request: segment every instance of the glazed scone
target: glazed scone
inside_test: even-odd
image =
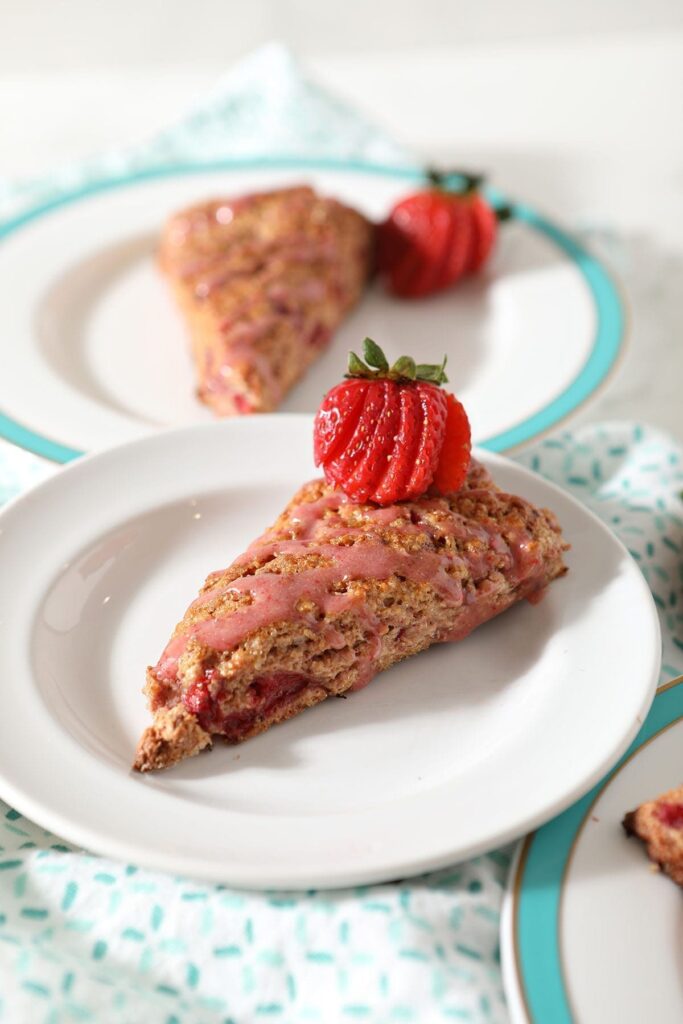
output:
[[[168,279],[189,328],[196,368],[198,395],[219,417],[274,410],[305,370],[321,353],[346,314],[359,300],[371,270],[374,228],[361,214],[335,200],[319,196],[310,187],[297,187],[227,199],[215,199],[183,211],[170,218],[163,234],[158,254],[159,266]]]
[[[683,887],[683,786],[679,786],[651,801],[643,803],[634,811],[626,814],[622,823],[627,835],[637,837],[645,844],[648,856],[679,885]]]
[[[202,750],[216,735],[233,744],[249,738],[329,697],[364,687],[379,671],[436,643],[461,640],[475,628],[524,598],[536,602],[550,582],[567,571],[562,558],[567,547],[553,514],[499,490],[481,465],[473,461],[464,487],[445,497],[427,495],[385,507],[355,503],[320,479],[303,486],[271,528],[226,569],[210,575],[178,626],[156,666],[148,669],[146,691],[154,720],[140,741],[134,767],[141,771],[163,768]]]

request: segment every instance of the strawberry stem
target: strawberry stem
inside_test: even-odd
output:
[[[364,362],[353,350],[349,354],[347,372],[345,376],[349,378],[382,379],[406,382],[411,381],[424,381],[439,385],[447,383],[448,379],[445,370],[447,357],[445,355],[442,364],[416,364],[411,356],[401,356],[391,367],[382,350],[371,338],[365,338],[363,345]]]
[[[426,171],[426,176],[428,180],[434,187],[442,189],[446,191],[456,191],[463,194],[468,194],[481,188],[486,180],[486,175],[479,172],[471,172],[460,170],[440,171],[433,167],[429,167]],[[457,190],[450,188],[448,183],[453,177],[457,177],[461,179],[464,187]]]

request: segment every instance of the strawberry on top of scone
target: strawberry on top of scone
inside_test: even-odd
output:
[[[365,363],[354,352],[350,353],[346,379],[326,393],[316,416],[314,428],[314,456],[328,483],[340,488],[355,501],[388,505],[398,501],[415,499],[432,488],[441,495],[455,491],[463,484],[470,463],[471,431],[465,410],[457,398],[442,387],[448,380],[445,371],[445,358],[441,365],[417,364],[410,356],[403,356],[390,366],[381,348],[371,338],[365,338],[363,351]]]

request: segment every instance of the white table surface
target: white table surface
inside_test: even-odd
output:
[[[447,49],[327,55],[306,61],[316,79],[356,104],[399,139],[432,159],[488,169],[495,184],[512,196],[527,200],[573,227],[589,227],[599,251],[610,253],[630,306],[629,346],[608,387],[577,418],[637,418],[670,431],[683,443],[683,404],[679,398],[683,373],[683,286],[683,133],[679,130],[683,89],[683,31],[556,40],[471,45]],[[30,176],[108,147],[144,138],[170,122],[213,85],[228,67],[182,65],[168,69],[156,63],[147,68],[0,73],[0,177]]]

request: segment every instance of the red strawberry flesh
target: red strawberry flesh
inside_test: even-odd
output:
[[[361,410],[355,422],[355,428],[347,445],[336,457],[325,462],[325,473],[327,478],[342,486],[348,480],[358,464],[365,456],[368,444],[375,430],[375,425],[380,414],[384,403],[384,394],[381,382],[371,381],[363,381],[365,388],[365,399]]]
[[[683,805],[679,803],[664,802],[658,807],[656,813],[659,820],[668,827],[675,829],[679,829],[683,828]]]
[[[450,230],[448,239],[444,242],[442,261],[439,271],[439,287],[444,288],[456,282],[466,270],[470,259],[474,241],[473,227],[468,201],[461,201],[451,203],[450,212]]]
[[[446,394],[437,385],[419,382],[414,385],[420,407],[420,417],[416,425],[418,438],[410,475],[405,488],[407,497],[412,498],[423,494],[428,488],[432,480],[443,442],[446,422],[447,406]]]
[[[470,215],[472,226],[472,234],[473,242],[467,265],[464,270],[468,273],[473,273],[479,270],[485,264],[489,257],[496,239],[498,224],[495,213],[486,201],[480,195],[476,195],[471,198]]]
[[[380,504],[390,504],[407,496],[406,486],[411,474],[413,461],[416,453],[419,437],[414,427],[421,417],[420,401],[413,386],[400,388],[399,397],[400,405],[398,430],[395,436],[395,445],[387,470],[375,491],[374,500]]]
[[[383,406],[376,423],[365,456],[345,483],[345,492],[359,501],[366,501],[372,498],[377,485],[385,473],[395,446],[395,437],[400,423],[400,402],[397,383],[386,380],[374,384],[382,387],[384,398]]]
[[[440,493],[447,494],[458,490],[464,481],[470,464],[471,442],[470,424],[462,404],[451,393],[446,393],[447,407],[446,423],[443,441],[433,478],[433,484]]]
[[[316,416],[314,431],[314,459],[317,466],[336,457],[348,444],[354,431],[358,416],[365,402],[367,386],[366,380],[349,380],[334,388],[325,396]]]
[[[439,486],[455,489],[454,481],[461,483],[469,461],[469,423],[462,407],[453,396],[440,387],[446,382],[445,364],[416,364],[411,357],[402,356],[391,367],[385,355],[373,340],[366,337],[363,349],[366,362],[350,352],[347,379],[331,390],[324,398],[316,418],[314,430],[314,448],[316,464],[321,465],[327,482],[343,490],[354,501],[386,505],[420,496],[427,491],[439,475]]]

